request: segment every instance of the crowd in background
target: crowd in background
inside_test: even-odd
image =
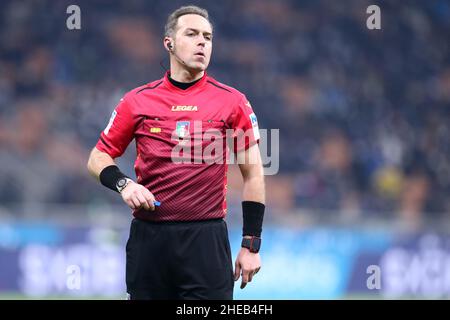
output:
[[[423,214],[440,215],[450,212],[450,5],[446,0],[426,1],[383,1],[379,3],[381,10],[381,30],[368,30],[366,8],[372,3],[365,1],[305,1],[233,0],[192,2],[208,9],[214,26],[213,56],[208,73],[219,81],[234,87],[246,94],[257,114],[261,128],[280,128],[280,171],[268,187],[278,189],[277,178],[289,177],[293,207],[370,214],[380,212],[398,212],[408,218]],[[76,1],[81,9],[81,30],[68,30],[66,25],[68,1],[19,1],[7,0],[0,3],[0,204],[6,206],[21,203],[97,203],[122,201],[113,192],[99,187],[87,173],[86,163],[90,149],[94,146],[114,107],[126,91],[162,77],[169,64],[162,42],[164,24],[169,13],[187,2],[173,1],[116,0]],[[123,158],[123,170],[132,176],[133,148]]]

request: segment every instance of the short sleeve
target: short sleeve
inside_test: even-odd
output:
[[[135,123],[134,122],[134,118],[129,104],[123,97],[112,113],[108,124],[101,134],[96,146],[97,149],[108,154],[113,158],[121,156],[125,151],[130,142],[133,140]]]
[[[243,94],[235,110],[235,118],[233,124],[233,132],[234,152],[245,150],[257,143],[259,143],[260,136],[257,118],[252,107],[250,103]]]

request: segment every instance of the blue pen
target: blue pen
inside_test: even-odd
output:
[[[161,204],[162,203],[158,201],[154,201],[153,205],[154,203],[154,206],[160,206]]]

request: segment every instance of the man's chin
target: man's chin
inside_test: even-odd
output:
[[[200,63],[193,63],[188,65],[189,70],[193,72],[201,72],[206,70],[207,66],[206,64]]]

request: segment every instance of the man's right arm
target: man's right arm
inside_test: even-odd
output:
[[[108,154],[99,150],[95,147],[94,147],[91,152],[88,160],[87,167],[90,174],[99,180],[100,174],[102,170],[109,166],[114,165],[116,165],[112,157]]]
[[[134,210],[138,209],[142,207],[148,210],[154,210],[154,203],[155,199],[148,189],[137,183],[133,182],[124,174],[119,169],[113,160],[122,155],[133,138],[137,118],[134,115],[132,104],[128,103],[127,94],[121,99],[112,113],[108,124],[101,134],[97,144],[91,152],[87,165],[90,174],[97,178],[103,185],[117,192],[120,190],[121,195],[125,203]],[[120,186],[118,188],[118,181]]]
[[[141,208],[153,211],[154,209],[154,203],[155,199],[153,194],[144,186],[134,182],[130,182],[120,193],[125,203],[133,210]],[[110,171],[116,164],[113,158],[108,153],[100,151],[95,146],[91,152],[87,164],[87,166],[89,173],[100,181],[102,173],[111,175]],[[110,177],[114,180],[114,176]],[[117,177],[118,180],[121,177]],[[106,169],[108,172],[104,171]]]

